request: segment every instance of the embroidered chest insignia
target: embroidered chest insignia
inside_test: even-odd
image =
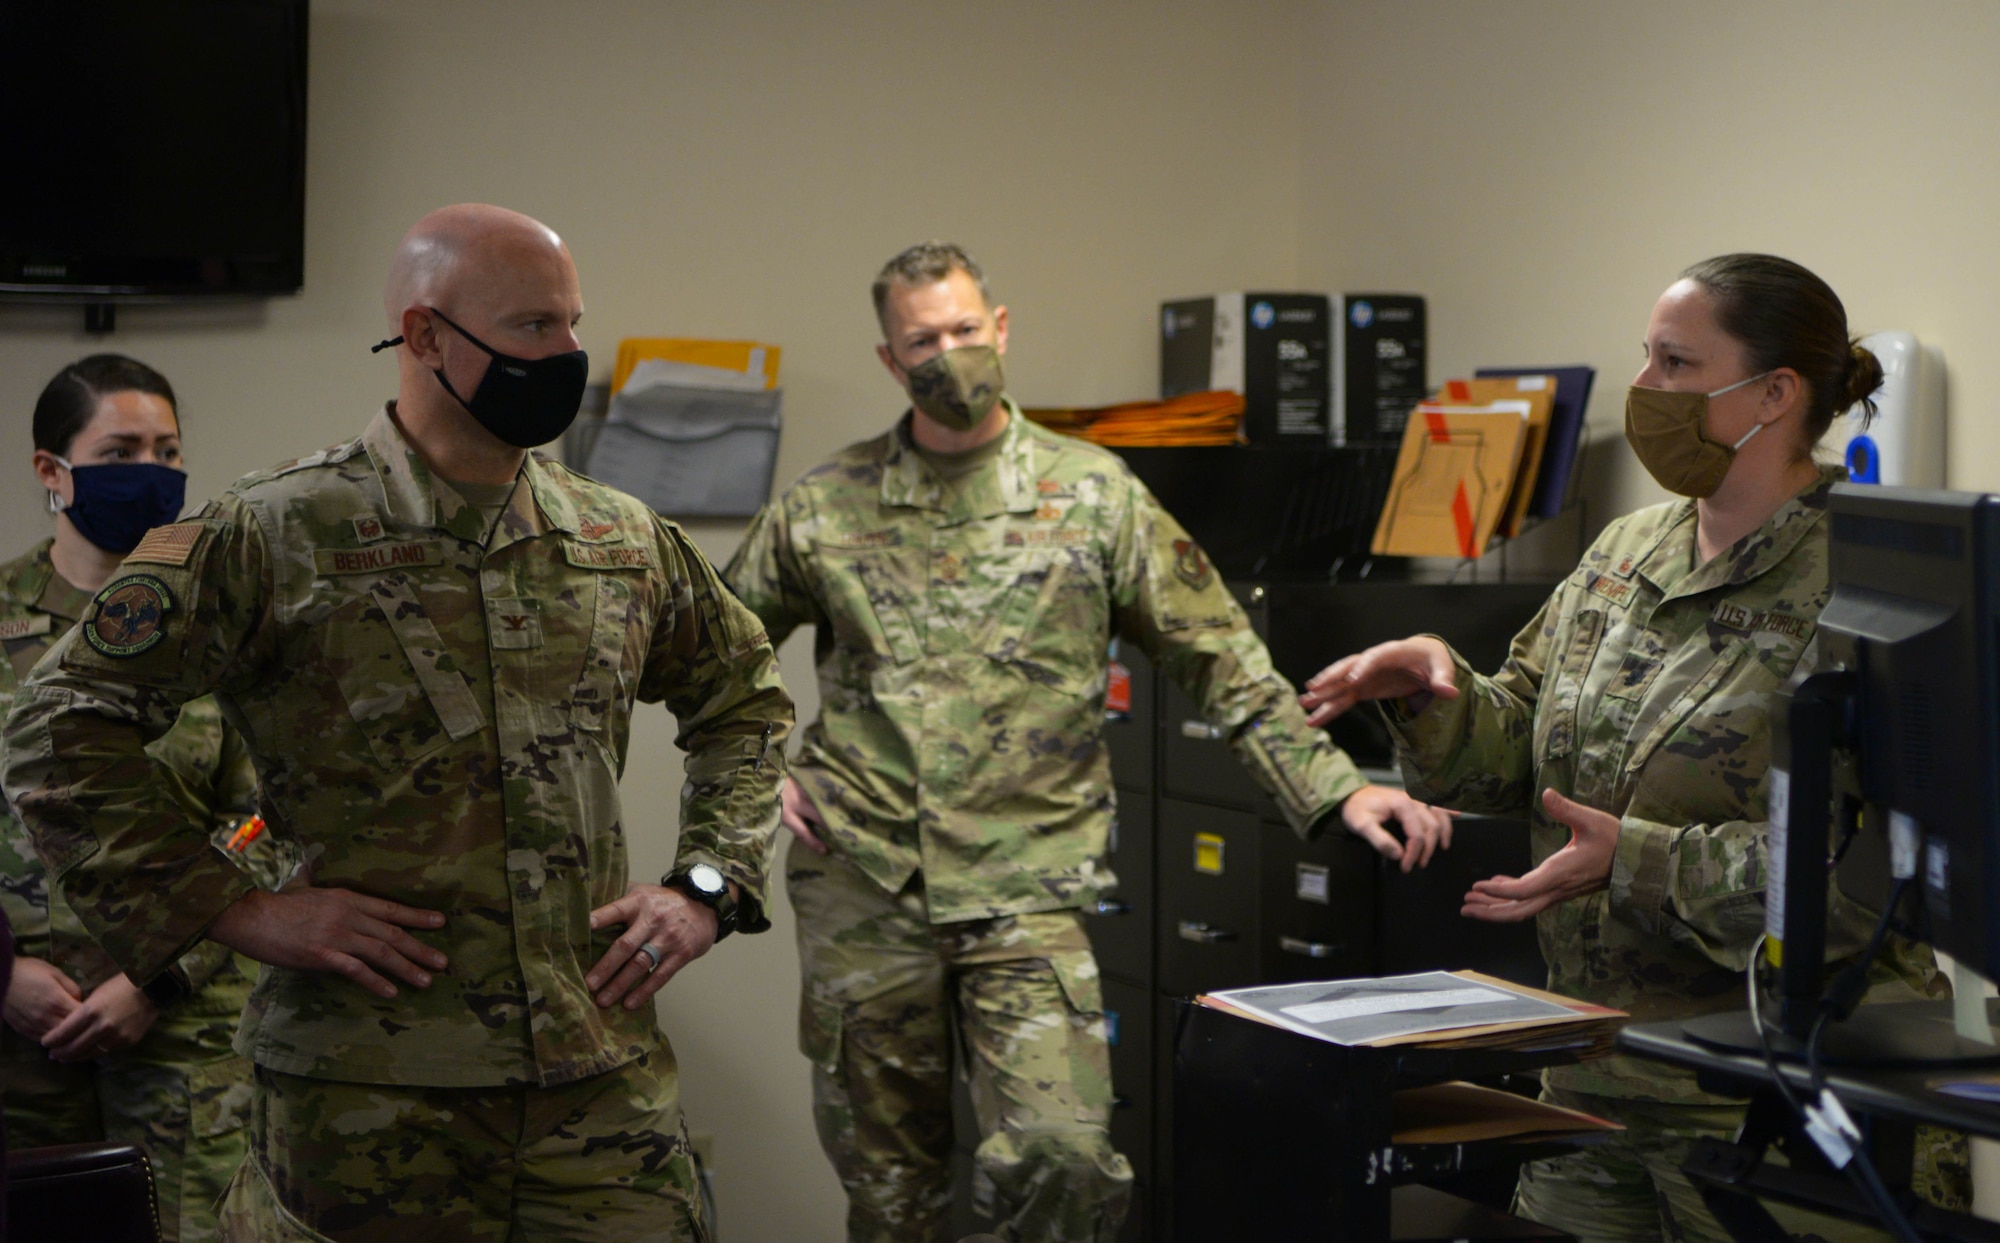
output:
[[[595,521],[591,519],[583,519],[579,527],[579,535],[584,539],[590,541],[599,541],[616,530],[615,524]]]
[[[1034,512],[1035,519],[1041,521],[1059,521],[1063,516],[1063,508],[1045,501]]]
[[[166,583],[149,575],[129,575],[108,585],[94,598],[95,610],[82,626],[83,636],[92,647],[105,655],[117,658],[134,657],[157,645],[166,635],[166,616],[175,606]]]
[[[370,515],[353,517],[352,522],[357,542],[365,544],[382,539],[385,534],[384,524],[379,517]]]

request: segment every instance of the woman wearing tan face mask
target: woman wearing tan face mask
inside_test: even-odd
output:
[[[1763,923],[1771,694],[1816,662],[1815,625],[1828,596],[1826,498],[1844,471],[1816,464],[1811,453],[1838,413],[1874,394],[1883,376],[1877,360],[1852,342],[1838,296],[1807,269],[1773,256],[1737,253],[1694,265],[1655,304],[1626,411],[1627,439],[1650,475],[1681,498],[1615,520],[1515,642],[1506,666],[1480,677],[1440,640],[1424,636],[1381,645],[1337,662],[1311,680],[1302,702],[1317,725],[1364,700],[1382,700],[1412,795],[1446,807],[1533,819],[1533,871],[1478,882],[1464,899],[1463,915],[1492,922],[1536,918],[1551,989],[1655,1020],[1743,1006],[1743,974]],[[1626,1123],[1626,1133],[1581,1155],[1524,1166],[1516,1211],[1587,1240],[1727,1239],[1678,1168],[1697,1137],[1731,1137],[1744,1114],[1740,1103],[1701,1092],[1689,1073],[1617,1056],[1546,1072],[1544,1097]],[[1874,1001],[1945,993],[1929,949],[1893,938],[1876,964]],[[1829,957],[1844,960],[1862,948],[1876,916],[1841,898],[1830,912]],[[1937,1152],[1920,1154],[1920,1181],[1941,1201],[1964,1195],[1964,1175],[1941,1181]],[[1858,1228],[1803,1214],[1785,1224],[1833,1239],[1856,1237]]]

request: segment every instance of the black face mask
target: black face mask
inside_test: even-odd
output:
[[[588,379],[588,354],[581,349],[537,359],[524,359],[497,352],[434,308],[429,311],[491,357],[488,369],[469,401],[457,393],[441,369],[432,369],[440,384],[487,430],[510,445],[525,449],[543,445],[562,435],[576,417]],[[403,342],[400,336],[373,346],[374,352]]]

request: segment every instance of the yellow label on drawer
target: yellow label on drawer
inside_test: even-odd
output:
[[[1212,875],[1222,875],[1224,871],[1224,859],[1225,839],[1218,834],[1199,833],[1194,836],[1194,868],[1197,872]]]

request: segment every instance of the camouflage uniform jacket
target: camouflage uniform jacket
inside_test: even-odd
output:
[[[214,700],[206,698],[187,703],[173,727],[147,748],[187,821],[207,829],[215,846],[222,849],[237,824],[257,810],[255,777],[242,737],[225,723]],[[0,808],[0,906],[14,929],[18,953],[52,962],[88,993],[120,970],[91,936],[57,887],[53,892],[24,825],[5,808]],[[0,714],[34,663],[79,619],[91,599],[57,574],[49,557],[52,541],[45,540],[17,560],[0,567],[0,637],[7,659],[0,663]],[[228,948],[204,941],[182,956],[177,965],[195,994],[214,993],[181,1006],[235,1017],[247,999],[253,964],[235,962]],[[223,856],[244,865],[257,885],[274,889],[282,879],[282,856],[272,835],[264,835],[247,851]]]
[[[1748,956],[1764,925],[1765,845],[1773,693],[1815,664],[1815,627],[1829,595],[1826,507],[1830,488],[1845,472],[1827,468],[1820,480],[1711,562],[1696,568],[1694,503],[1684,500],[1650,507],[1613,522],[1514,643],[1500,673],[1481,677],[1456,656],[1458,699],[1434,701],[1413,718],[1399,699],[1386,706],[1411,794],[1456,809],[1532,817],[1535,863],[1567,844],[1569,833],[1547,817],[1538,794],[1545,787],[1622,819],[1608,889],[1552,906],[1537,918],[1551,990],[1627,1010],[1639,1021],[1742,1008]],[[1697,1091],[1691,1075],[1638,1059],[1615,1057],[1549,1071],[1550,1082],[1573,1091],[1691,1103],[1723,1100]],[[1829,933],[1830,956],[1852,955],[1866,939],[1874,917],[1843,898],[1835,902]],[[1910,978],[1923,987],[1935,974],[1927,950],[1898,944],[1877,979]]]
[[[151,533],[82,622],[34,671],[7,724],[9,790],[85,922],[133,977],[143,981],[182,952],[247,886],[156,794],[141,742],[163,732],[184,700],[213,690],[248,739],[272,828],[300,843],[317,882],[445,912],[443,929],[419,935],[451,959],[432,985],[384,1001],[337,975],[274,969],[263,971],[237,1044],[259,1064],[289,1073],[354,1081],[448,1086],[566,1082],[620,1066],[659,1044],[653,1007],[599,1009],[582,978],[618,930],[588,928],[589,911],[626,891],[627,853],[618,793],[634,699],[668,704],[688,755],[677,863],[710,862],[743,887],[743,927],[763,929],[764,868],[791,709],[760,626],[734,602],[684,535],[631,498],[531,455],[494,526],[425,466],[384,409],[357,440],[240,481],[192,520]]]
[[[1114,804],[1103,727],[1109,642],[1114,633],[1144,649],[1229,735],[1230,746],[1301,831],[1313,830],[1336,803],[1365,783],[1347,757],[1306,725],[1289,686],[1199,548],[1113,453],[1032,425],[1009,401],[1010,421],[994,457],[955,483],[940,479],[913,446],[907,417],[887,434],[849,447],[802,477],[756,517],[723,577],[780,641],[798,625],[813,625],[823,707],[793,768],[825,819],[833,845],[891,894],[920,871],[933,923],[1080,907],[1116,883],[1103,862]]]

